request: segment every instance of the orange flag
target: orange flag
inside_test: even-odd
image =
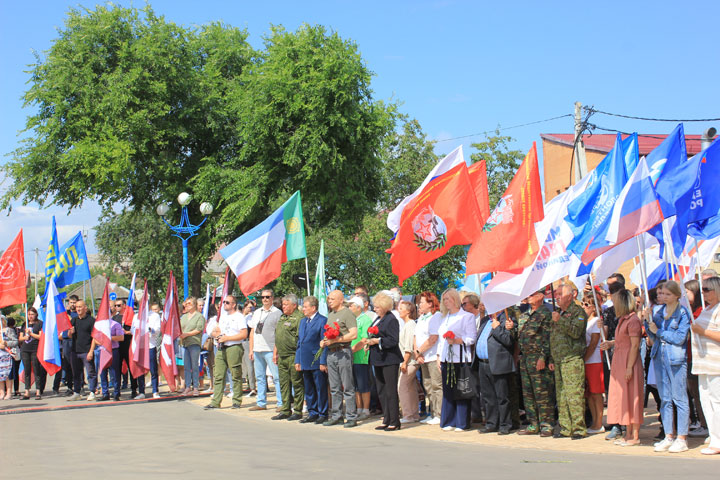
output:
[[[482,273],[498,271],[511,271],[524,268],[534,261],[539,249],[535,231],[535,223],[544,218],[544,213],[535,141],[533,145],[495,209],[489,217],[479,236],[475,238],[467,256],[466,267],[467,274]]]
[[[490,215],[488,190],[486,168],[486,164],[484,160],[480,160],[468,168],[471,183],[475,192],[478,204],[480,217],[479,219],[479,223],[484,223]]]
[[[392,272],[398,276],[400,285],[424,266],[445,254],[451,246],[469,244],[479,233],[481,223],[477,221],[479,216],[477,201],[466,164],[463,162],[429,182],[426,186],[403,210],[399,228],[391,248],[386,251],[391,254]]]
[[[25,262],[24,251],[23,233],[21,229],[14,240],[0,258],[0,307],[19,304],[27,303]]]

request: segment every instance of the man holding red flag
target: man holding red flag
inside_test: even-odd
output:
[[[110,316],[110,303],[108,295],[108,287],[109,281],[107,281],[103,294],[95,323],[92,332],[92,343],[89,355],[91,359],[96,345],[100,345],[100,360],[99,365],[102,394],[101,401],[108,401],[110,398],[109,394],[108,375],[111,366],[113,370],[114,400],[120,400],[120,386],[121,368],[120,343],[124,338],[124,333],[121,325]]]
[[[132,323],[133,331],[131,344],[130,369],[132,377],[136,379],[140,393],[133,398],[137,399],[141,399],[145,398],[145,384],[144,380],[145,374],[149,372],[149,335],[148,326],[149,304],[147,289],[147,281],[145,281],[143,296],[141,300],[138,313]]]
[[[539,246],[535,231],[535,222],[541,221],[544,217],[543,205],[536,148],[535,142],[500,200],[477,237],[473,239],[473,243],[468,253],[466,264],[466,274],[471,274],[522,269],[532,263],[536,258]]]
[[[399,228],[391,248],[386,251],[390,254],[394,273],[398,276],[400,285],[424,266],[445,254],[452,246],[468,244],[481,233],[478,219],[482,218],[475,191],[471,182],[466,164],[462,162],[438,177],[430,181],[420,193],[409,202],[403,210]]]
[[[168,383],[169,388],[173,393],[178,389],[175,380],[178,373],[177,366],[175,362],[175,353],[174,342],[181,335],[180,318],[177,301],[177,286],[171,270],[170,277],[165,303],[163,315],[163,323],[161,328],[162,334],[162,343],[160,349],[160,363],[161,369]]]

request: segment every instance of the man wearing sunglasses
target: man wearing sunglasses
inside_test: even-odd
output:
[[[249,324],[250,332],[250,358],[254,363],[255,372],[258,391],[256,406],[250,408],[251,411],[267,410],[267,393],[268,389],[266,372],[269,366],[274,382],[277,400],[276,411],[282,410],[282,397],[279,387],[280,385],[278,367],[272,360],[275,343],[275,332],[277,324],[281,316],[281,311],[273,305],[274,296],[272,290],[266,289],[261,292],[262,308],[256,309]]]
[[[217,345],[217,352],[215,357],[214,374],[214,384],[212,402],[205,407],[205,410],[219,408],[221,405],[225,381],[229,369],[233,384],[233,390],[232,409],[239,409],[242,402],[242,371],[243,349],[241,342],[246,339],[248,335],[247,326],[244,315],[237,308],[236,298],[228,294],[223,301],[223,312],[218,323],[217,317],[212,317],[208,323],[206,330],[209,336],[213,338]]]

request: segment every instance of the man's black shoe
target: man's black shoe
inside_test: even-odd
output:
[[[120,395],[119,394],[117,395],[114,396],[114,401],[120,401]]]
[[[75,392],[71,389],[69,389],[65,392],[65,396],[72,396],[74,393]]]
[[[498,434],[499,435],[509,435],[510,431],[509,429],[499,429]]]
[[[352,428],[357,426],[358,425],[357,421],[353,420],[350,420],[346,422],[345,421],[344,428]]]
[[[559,432],[553,434],[553,438],[565,438],[566,436]]]
[[[483,427],[481,427],[479,431],[481,433],[491,433],[499,431],[495,428],[489,428],[485,426]]]
[[[314,423],[317,424],[323,424],[326,420],[327,422],[327,417],[322,416],[318,416]]]
[[[273,420],[283,420],[289,418],[289,415],[288,415],[284,413],[281,413],[270,418]]]
[[[571,437],[572,440],[578,440],[586,438],[586,436],[584,435],[577,434],[573,434]]]
[[[286,419],[289,421],[293,421],[302,419],[302,415],[296,413],[291,415]]]
[[[204,410],[218,409],[219,407],[211,403],[204,407]]]
[[[301,422],[299,423],[313,423],[313,422],[317,421],[318,417],[319,416],[308,416],[299,421]]]
[[[101,401],[108,401],[110,400],[110,396],[109,394],[105,394],[98,400]]]
[[[231,407],[231,409],[240,409],[241,407],[241,405],[237,403],[233,403]]]

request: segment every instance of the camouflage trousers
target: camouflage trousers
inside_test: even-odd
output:
[[[555,381],[557,397],[558,417],[560,428],[560,433],[565,436],[578,435],[586,435],[584,387],[585,377],[585,366],[582,358],[573,356],[566,358],[555,364]]]
[[[524,355],[520,359],[520,369],[522,385],[523,398],[527,420],[531,426],[538,427],[542,429],[552,429],[555,417],[555,389],[553,377],[553,373],[547,368],[537,372],[536,365],[539,358],[544,358],[543,355],[534,354]]]

